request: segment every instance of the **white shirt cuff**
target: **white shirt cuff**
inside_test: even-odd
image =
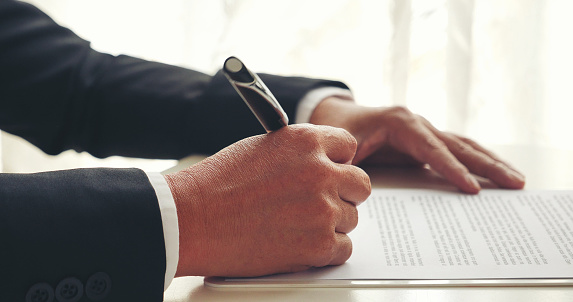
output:
[[[170,189],[164,177],[159,173],[146,173],[152,186],[156,193],[161,214],[164,236],[166,256],[166,266],[164,286],[164,291],[168,288],[175,275],[178,263],[179,255],[179,234],[177,213],[175,203]]]
[[[336,87],[322,87],[310,91],[302,98],[297,107],[295,123],[307,123],[309,122],[313,112],[320,102],[326,98],[332,96],[338,96],[345,99],[352,100],[354,99],[352,94],[350,90],[342,88]]]

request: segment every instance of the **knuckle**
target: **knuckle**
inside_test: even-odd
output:
[[[396,107],[392,107],[390,110],[394,115],[398,116],[407,117],[409,118],[414,116],[414,114],[407,108],[403,106],[394,106]]]
[[[317,130],[316,129],[313,125],[307,124],[300,124],[298,125],[292,125],[292,130],[295,135],[302,137],[312,136],[316,135]]]
[[[474,146],[479,145],[475,141],[469,138],[464,137],[460,137],[458,138],[467,144],[471,146]]]
[[[354,166],[351,167],[355,170],[353,173],[356,180],[356,186],[355,188],[359,194],[361,200],[358,200],[361,202],[367,199],[370,195],[372,190],[372,186],[371,181],[369,176],[365,171],[358,167]]]
[[[437,151],[441,150],[445,148],[445,144],[440,140],[437,138],[433,136],[429,136],[431,137],[427,137],[424,141],[424,148],[431,151]]]
[[[315,246],[317,248],[313,252],[317,257],[316,266],[321,267],[328,265],[331,263],[337,251],[337,243],[336,238],[334,232],[324,236],[319,240]]]
[[[388,114],[396,120],[401,123],[408,124],[412,124],[418,121],[418,116],[414,114],[408,109],[405,107],[401,106],[398,106],[390,108]]]
[[[298,170],[297,183],[299,186],[298,190],[300,191],[304,190],[308,194],[313,195],[317,205],[326,201],[334,189],[334,181],[336,173],[338,173],[334,164],[328,162],[326,156],[313,156],[310,160],[304,161],[302,165],[298,165]]]
[[[346,237],[346,239],[342,248],[345,253],[341,259],[343,263],[344,262],[345,262],[351,257],[353,249],[353,244],[350,238]]]
[[[455,147],[457,151],[457,152],[462,153],[467,153],[472,151],[473,149],[471,146],[466,143],[460,141],[456,143]]]
[[[319,221],[322,225],[321,226],[327,229],[331,227],[335,223],[337,215],[337,209],[332,205],[328,202],[322,202],[318,208],[317,210],[318,214],[318,217],[320,217]]]
[[[351,227],[351,228],[349,231],[349,232],[355,229],[359,221],[358,211],[357,211],[356,207],[352,207],[352,209],[349,214],[350,214],[350,219],[349,219]]]
[[[443,156],[449,152],[445,144],[440,140],[434,136],[428,136],[422,139],[422,143],[415,147],[417,154],[426,154],[428,160],[435,159]],[[447,163],[443,162],[439,165],[447,165]],[[434,161],[434,168],[436,164]]]
[[[371,181],[369,176],[364,170],[360,169],[360,173],[359,174],[361,178],[361,181],[364,185],[365,192],[366,192],[368,196],[371,194],[372,188]]]
[[[313,171],[312,175],[313,179],[313,182],[325,185],[320,187],[328,186],[333,178],[340,173],[339,169],[325,156],[320,156],[313,165],[309,167]]]
[[[300,145],[315,148],[319,145],[318,134],[318,130],[311,125],[304,124],[302,125],[293,125],[289,127],[289,133],[291,137],[294,141],[299,143]]]
[[[344,129],[340,128],[337,129],[339,129],[341,133],[341,137],[342,137],[345,139],[346,143],[347,146],[352,149],[355,150],[357,149],[358,143],[355,137],[348,131]]]
[[[429,128],[433,128],[433,126],[431,122],[424,117],[420,115],[416,114],[415,113],[415,118],[417,122],[418,122],[424,127]]]

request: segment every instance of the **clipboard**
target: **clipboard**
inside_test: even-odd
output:
[[[299,273],[273,275],[256,278],[235,278],[207,277],[204,282],[207,286],[218,288],[262,288],[285,287],[308,288],[372,288],[395,287],[470,287],[573,286],[573,249],[570,244],[573,237],[569,227],[573,222],[573,191],[517,191],[489,190],[473,196],[427,190],[382,190],[376,189],[367,203],[359,208],[359,225],[350,235],[354,244],[353,256],[344,265],[310,269]]]
[[[550,287],[573,286],[573,279],[561,278],[525,279],[467,279],[435,280],[423,279],[411,280],[354,280],[332,279],[300,280],[295,280],[255,278],[244,278],[206,277],[204,281],[205,285],[210,287],[224,289],[251,288],[390,288],[413,287],[528,287],[533,286]]]

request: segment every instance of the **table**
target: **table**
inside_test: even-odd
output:
[[[202,277],[184,277],[175,279],[164,295],[165,302],[202,301],[327,301],[331,302],[380,301],[462,301],[466,302],[479,301],[573,301],[573,287],[433,287],[361,288],[290,288],[258,289],[254,288],[242,289],[217,289],[204,286]],[[515,146],[489,146],[489,148],[523,172],[527,177],[526,189],[573,189],[573,150],[562,150],[530,146]],[[452,190],[452,186],[430,170],[397,168],[365,167],[366,172],[370,175],[373,187],[380,188],[430,188]],[[191,163],[194,159],[183,160],[176,170]],[[492,187],[491,183],[483,183],[483,187]]]

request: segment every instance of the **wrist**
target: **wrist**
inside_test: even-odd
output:
[[[387,138],[388,132],[388,124],[392,121],[395,110],[391,108],[377,107],[369,107],[361,106],[343,99],[333,96],[324,99],[316,108],[311,117],[310,122],[314,124],[326,125],[345,129],[352,134],[358,143],[356,156],[353,162],[356,163],[360,162],[369,154],[383,141]]]
[[[197,259],[201,259],[201,248],[199,240],[196,240],[200,231],[201,221],[202,218],[198,215],[198,209],[197,205],[200,204],[199,193],[199,189],[192,174],[186,168],[186,170],[170,174],[164,176],[172,194],[176,208],[178,218],[179,238],[179,258],[175,277],[194,275],[200,275],[201,269],[197,265]]]
[[[323,99],[315,108],[310,117],[309,122],[313,124],[320,125],[326,125],[343,128],[341,125],[343,125],[347,115],[339,114],[356,106],[352,101],[352,99],[350,99],[338,96],[330,96]]]

